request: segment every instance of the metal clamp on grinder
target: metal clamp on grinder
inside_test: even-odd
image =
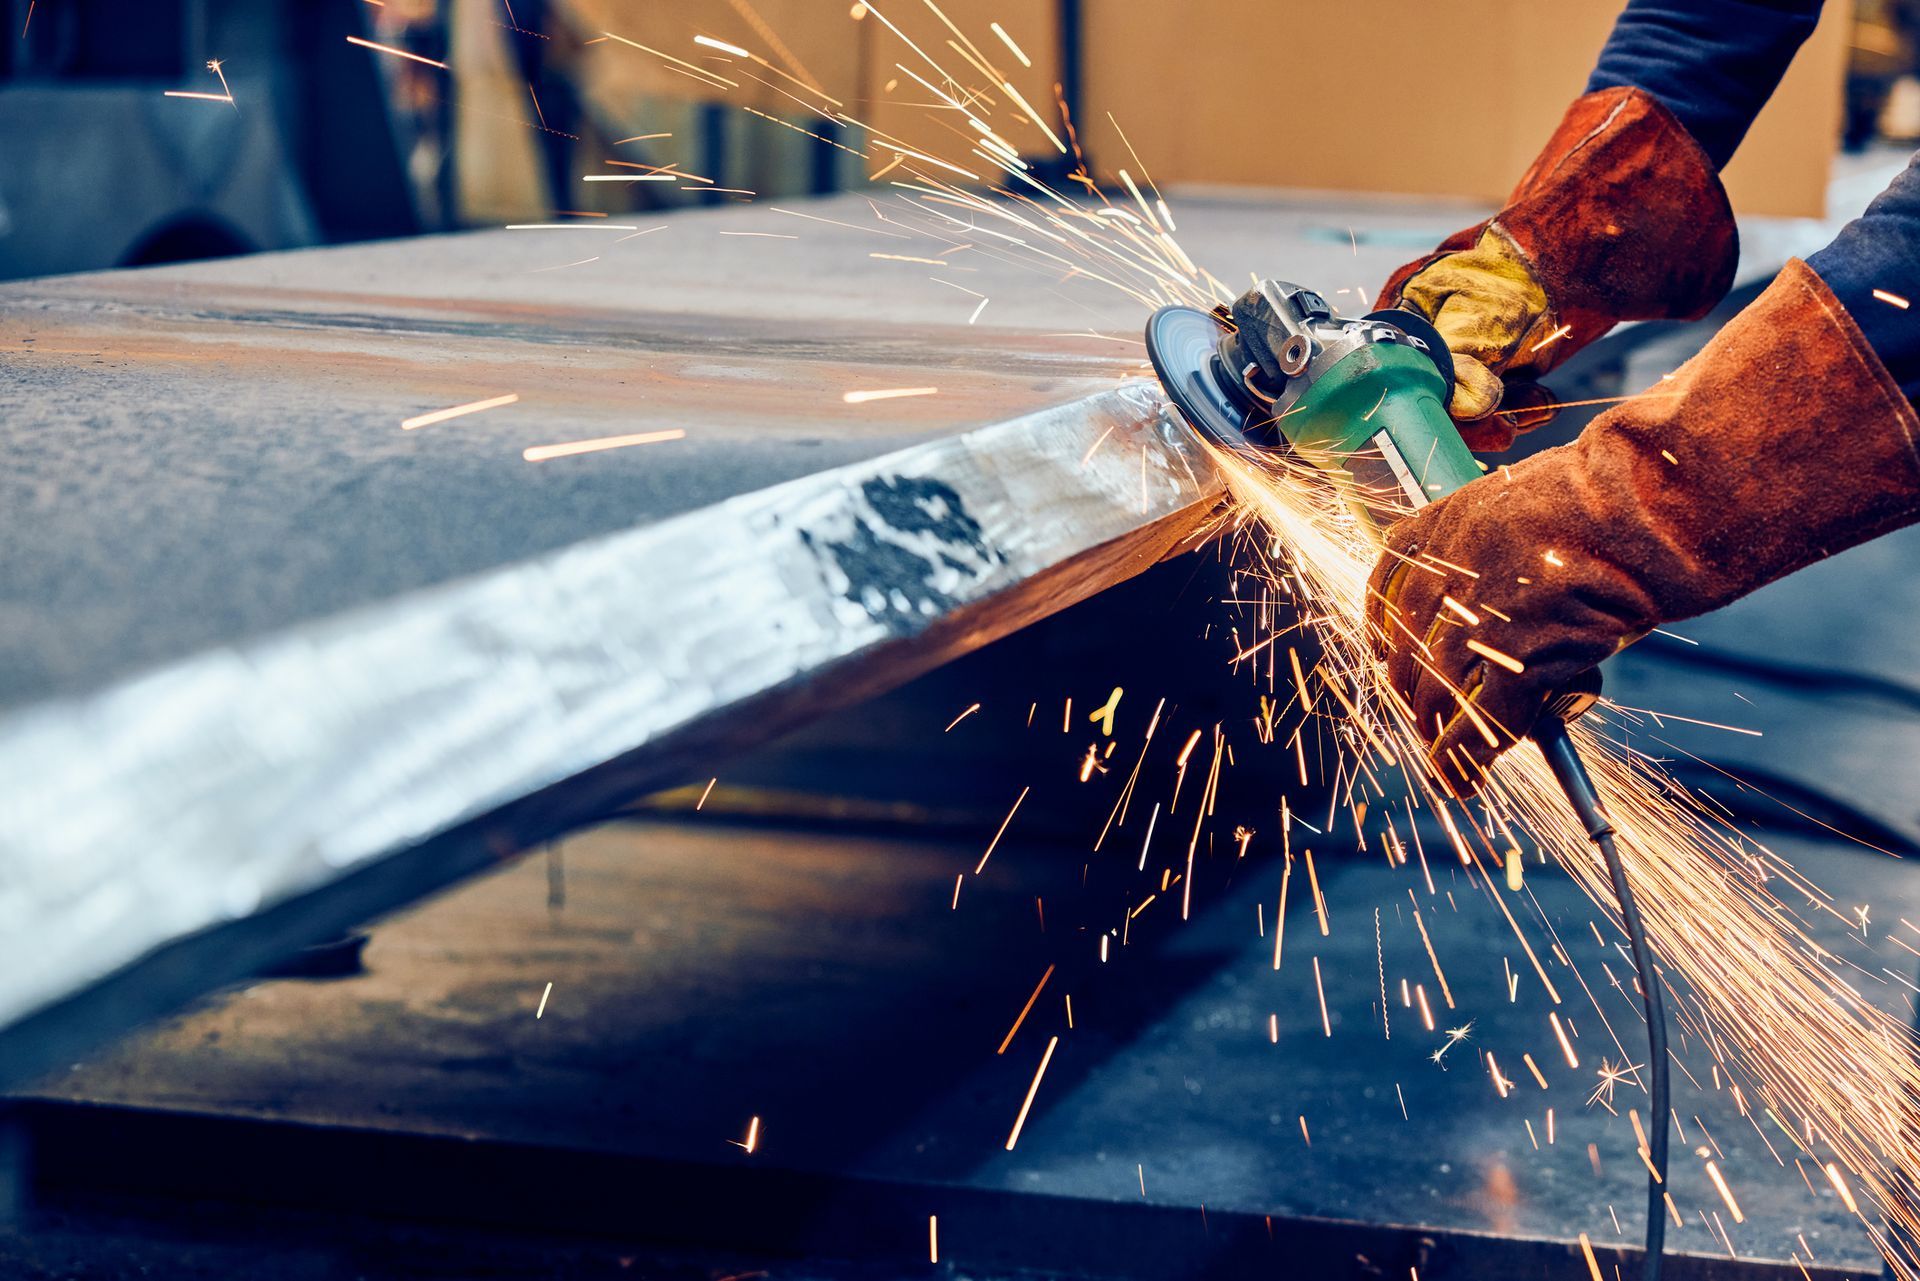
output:
[[[1377,310],[1359,318],[1339,318],[1321,294],[1298,285],[1267,279],[1233,302],[1208,312],[1185,306],[1164,306],[1149,318],[1145,340],[1155,371],[1177,410],[1205,439],[1246,456],[1280,449],[1328,474],[1347,506],[1376,535],[1398,517],[1458,490],[1483,473],[1446,410],[1455,381],[1452,357],[1439,333],[1422,317],[1400,309]],[[1659,1278],[1666,1217],[1662,1196],[1667,1164],[1669,1076],[1662,988],[1607,814],[1567,731],[1567,722],[1585,713],[1599,699],[1600,679],[1595,669],[1555,693],[1530,733],[1609,871],[1640,980],[1649,1032],[1650,1114],[1663,1121],[1650,1134],[1646,1272],[1649,1281]]]

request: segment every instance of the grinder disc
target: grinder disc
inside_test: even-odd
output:
[[[1167,394],[1189,424],[1214,443],[1240,452],[1259,448],[1247,435],[1248,412],[1222,383],[1218,353],[1224,331],[1219,321],[1208,313],[1191,307],[1172,305],[1159,308],[1148,320],[1145,336],[1149,357]]]

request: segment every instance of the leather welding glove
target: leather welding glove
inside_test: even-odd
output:
[[[1551,396],[1534,381],[1621,321],[1704,316],[1730,289],[1738,254],[1734,217],[1711,159],[1663,105],[1639,88],[1612,88],[1577,98],[1500,213],[1445,240],[1436,252],[1398,269],[1384,286],[1378,305],[1409,308],[1435,324],[1455,357],[1456,383],[1450,409],[1471,449],[1491,453],[1510,448],[1516,433],[1547,421]]]
[[[1533,726],[1552,692],[1659,625],[1706,612],[1829,555],[1920,519],[1920,418],[1825,281],[1798,259],[1691,360],[1648,392],[1607,410],[1575,441],[1494,471],[1391,527],[1369,589],[1369,625],[1392,690],[1407,700],[1415,726],[1430,745],[1429,769],[1463,795],[1477,790],[1492,759]]]

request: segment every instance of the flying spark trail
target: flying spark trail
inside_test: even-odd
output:
[[[1005,1150],[1013,1151],[1023,1128],[1047,1067],[1059,1042],[1059,1037],[1056,1035],[1051,1037],[1034,1076],[1005,1145]]]
[[[1004,1054],[1054,972],[1056,966],[1050,964],[996,1051],[996,1056]]]
[[[667,429],[661,431],[592,439],[529,448],[523,451],[522,458],[528,462],[540,462],[552,459],[608,450],[673,441],[685,438],[686,432],[682,429]]]
[[[413,430],[471,414],[516,403],[521,399],[517,393],[509,394],[423,414],[403,420],[401,426],[403,430]]]
[[[741,1148],[748,1154],[754,1153],[759,1143],[761,1127],[761,1118],[756,1115],[751,1118],[744,1140],[727,1140],[732,1144]]]
[[[374,51],[388,54],[443,70],[450,70],[447,63],[438,61],[394,47],[377,43],[355,36],[344,37],[348,43],[363,47]]]
[[[849,404],[861,404],[877,401],[933,395],[938,393],[938,387],[919,387],[847,392],[842,395],[843,402]]]
[[[1030,58],[1004,29],[998,21],[989,23],[990,28],[1016,57],[1025,68],[1032,68],[1033,64]]]
[[[1030,786],[1022,790],[986,849],[975,870],[975,875],[981,874],[995,849],[1030,791]]]

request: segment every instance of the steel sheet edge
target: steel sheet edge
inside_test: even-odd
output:
[[[720,751],[784,729],[810,713],[888,686],[1144,568],[1191,532],[1212,509],[1221,488],[1211,464],[1150,382],[1130,382],[1081,400],[788,483],[246,644],[202,653],[87,696],[32,705],[0,720],[0,1028],[46,1010],[115,975],[109,1034],[246,969],[169,980],[144,997],[137,963],[167,944],[245,921],[500,809],[623,759],[619,787],[686,782]],[[354,911],[370,916],[476,865],[456,858],[409,893],[359,902]],[[0,1056],[0,1077],[45,1068],[44,1055],[15,1046]],[[546,807],[556,832],[594,813],[590,797]],[[1051,573],[1045,597],[996,614],[995,605]]]

